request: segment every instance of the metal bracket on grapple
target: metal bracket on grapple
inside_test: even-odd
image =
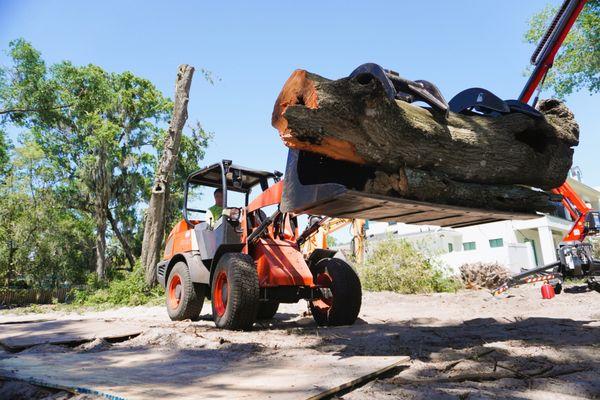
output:
[[[365,76],[370,76],[375,78],[380,81],[388,98],[403,101],[410,103],[417,101],[423,101],[433,108],[442,112],[447,116],[449,107],[446,101],[439,90],[433,83],[423,80],[412,81],[401,77],[397,72],[385,69],[374,63],[365,63],[356,68],[348,77],[360,79]]]
[[[481,114],[492,116],[498,116],[513,113],[522,113],[537,118],[541,118],[542,114],[537,110],[531,106],[518,100],[503,100],[488,90],[477,87],[462,90],[449,101],[449,108],[452,112],[464,114],[471,114],[475,111]]]

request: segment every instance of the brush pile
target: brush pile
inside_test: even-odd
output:
[[[493,289],[501,286],[510,278],[511,274],[507,268],[497,263],[490,263],[479,262],[463,264],[460,268],[459,267],[461,279],[467,289],[477,289],[484,288]]]

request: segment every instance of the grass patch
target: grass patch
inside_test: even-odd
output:
[[[72,304],[79,306],[108,306],[107,308],[118,306],[155,305],[161,303],[164,299],[164,290],[160,287],[149,288],[145,283],[143,268],[137,263],[132,272],[120,272],[112,277],[108,282],[98,280],[95,274],[91,274],[85,289],[80,289],[72,291]]]
[[[407,294],[412,294],[442,292],[455,292],[463,287],[461,282],[458,278],[451,275],[447,270],[430,258],[417,251],[410,243],[397,239],[389,238],[377,244],[374,250],[364,263],[357,268],[360,276],[363,288],[372,291],[392,291]]]
[[[0,310],[0,314],[25,314],[53,312],[82,313],[90,311],[101,311],[123,306],[158,305],[164,304],[164,290],[160,287],[149,288],[145,283],[143,269],[137,264],[132,272],[120,271],[112,275],[109,281],[100,281],[96,278],[96,274],[89,274],[86,287],[82,289],[74,289],[70,292],[66,303],[59,303],[55,301],[51,304],[33,304],[26,306],[5,308]]]

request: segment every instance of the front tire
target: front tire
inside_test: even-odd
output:
[[[360,280],[357,274],[351,266],[342,260],[335,258],[324,258],[316,263],[313,269],[313,277],[316,284],[330,289],[332,294],[332,298],[315,300],[311,301],[309,305],[314,319],[318,325],[327,326],[352,325],[356,320],[360,311],[362,299],[362,290]]]
[[[234,330],[245,330],[250,329],[256,320],[259,307],[259,284],[257,271],[252,258],[248,255],[240,253],[227,253],[219,260],[213,275],[211,288],[212,310],[214,321],[217,327]]]
[[[193,320],[198,320],[201,312],[205,296],[205,286],[192,282],[188,267],[185,262],[180,261],[176,263],[170,272],[166,287],[166,304],[169,317],[173,321],[179,321],[188,319]]]

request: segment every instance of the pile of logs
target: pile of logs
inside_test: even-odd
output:
[[[537,118],[521,113],[513,113],[496,117],[480,115],[463,115],[450,112],[447,116],[435,110],[396,100],[388,99],[378,79],[350,78],[331,80],[303,70],[296,70],[286,82],[275,104],[272,121],[286,146],[376,168],[377,172],[362,190],[416,200],[473,207],[517,211],[547,211],[550,195],[544,191],[560,186],[565,180],[572,163],[573,149],[578,143],[579,129],[572,114],[562,102],[553,99],[540,101],[537,106],[543,117]]]

